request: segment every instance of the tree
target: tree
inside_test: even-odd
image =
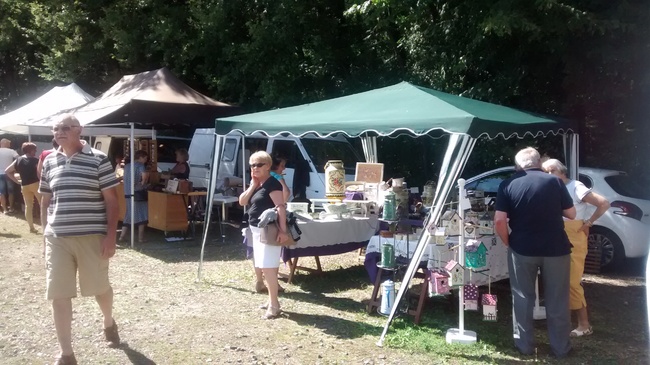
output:
[[[0,0],[0,42],[0,111],[8,111],[19,107],[28,102],[30,95],[43,85],[38,73],[41,62],[39,54],[45,50],[34,40],[33,33],[29,30],[33,29],[33,21],[28,4],[19,0]]]

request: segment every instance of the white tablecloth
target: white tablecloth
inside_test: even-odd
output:
[[[492,282],[508,278],[507,252],[507,248],[496,235],[492,236],[485,236],[478,238],[485,246],[488,250],[486,256],[487,265],[483,268],[476,269],[473,273],[466,269],[465,277],[468,284],[471,276],[471,283],[478,285],[487,285],[491,279]],[[438,267],[443,268],[449,260],[454,260],[458,261],[457,249],[451,249],[459,244],[459,237],[447,237],[447,245],[440,246],[430,243],[424,253],[421,261],[426,262],[429,269]],[[366,250],[366,256],[372,255],[376,256],[380,251],[380,245],[382,241],[387,239],[377,236],[373,236],[370,240]],[[394,239],[396,256],[406,258],[406,240],[400,240]],[[418,237],[414,235],[409,237],[409,257],[412,258],[417,245]],[[430,242],[434,241],[432,236]],[[394,241],[391,238],[387,240]]]
[[[316,220],[307,222],[300,220],[298,222],[299,227],[302,232],[301,238],[295,248],[321,247],[353,242],[364,242],[369,240],[376,232],[378,228],[378,218],[375,214],[368,217],[357,217],[338,219]]]
[[[299,257],[334,255],[352,251],[366,246],[371,237],[375,234],[378,228],[378,218],[375,214],[368,217],[355,217],[339,219],[313,220],[308,221],[298,220],[299,227],[302,232],[300,239],[295,246],[284,247],[282,257],[285,262],[292,258]],[[250,237],[250,231],[247,227],[242,233],[246,238],[248,245],[252,244],[252,237]]]

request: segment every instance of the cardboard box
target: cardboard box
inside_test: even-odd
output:
[[[191,181],[187,180],[179,180],[178,183],[178,188],[177,192],[181,193],[186,194],[192,191],[193,191],[193,184]]]

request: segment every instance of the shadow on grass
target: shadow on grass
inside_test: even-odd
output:
[[[358,313],[365,308],[364,304],[351,298],[329,297],[321,293],[308,293],[288,291],[279,295],[280,302],[284,298],[292,299],[298,303],[307,303],[324,306],[337,311],[343,311],[353,313]],[[243,288],[229,285],[225,285],[206,282],[212,287],[224,288],[245,293],[255,293],[251,290],[248,290]],[[267,298],[267,294],[260,294],[260,298]],[[298,308],[301,304],[297,304]]]
[[[364,289],[368,287],[372,288],[367,279],[368,275],[364,266],[359,265],[344,268],[340,266],[338,269],[325,271],[320,275],[313,273],[309,273],[305,275],[298,274],[294,274],[292,284],[299,287],[306,292],[319,293],[332,293],[345,291],[353,289]],[[296,269],[296,273],[300,272]]]
[[[288,298],[296,301],[299,303],[309,303],[317,305],[321,305],[332,309],[333,310],[357,313],[364,309],[363,304],[350,298],[333,297],[329,297],[321,293],[286,292],[280,296],[286,298]]]
[[[156,365],[156,363],[140,352],[136,350],[131,348],[128,344],[125,343],[120,346],[120,348],[127,356],[131,364],[140,365]]]
[[[285,318],[305,327],[315,327],[321,329],[323,332],[341,339],[353,339],[365,336],[380,336],[382,328],[377,326],[370,325],[366,323],[338,318],[334,315],[307,314],[301,313],[284,311]]]
[[[135,250],[145,255],[167,263],[198,262],[200,258],[202,239],[198,238],[190,240],[166,242],[163,232],[155,231],[154,235],[147,233],[148,243],[135,243]],[[213,236],[209,236],[205,246],[204,257],[204,262],[219,261],[246,261],[246,247],[242,244],[241,236],[230,234],[223,240],[220,238],[213,238],[219,234]],[[119,247],[127,249],[130,248],[130,243],[123,243]]]

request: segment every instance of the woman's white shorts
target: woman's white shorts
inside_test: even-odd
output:
[[[282,247],[269,245],[260,242],[260,234],[261,230],[260,228],[251,226],[250,228],[252,233],[254,260],[255,267],[260,268],[278,268],[280,264],[281,251]]]

